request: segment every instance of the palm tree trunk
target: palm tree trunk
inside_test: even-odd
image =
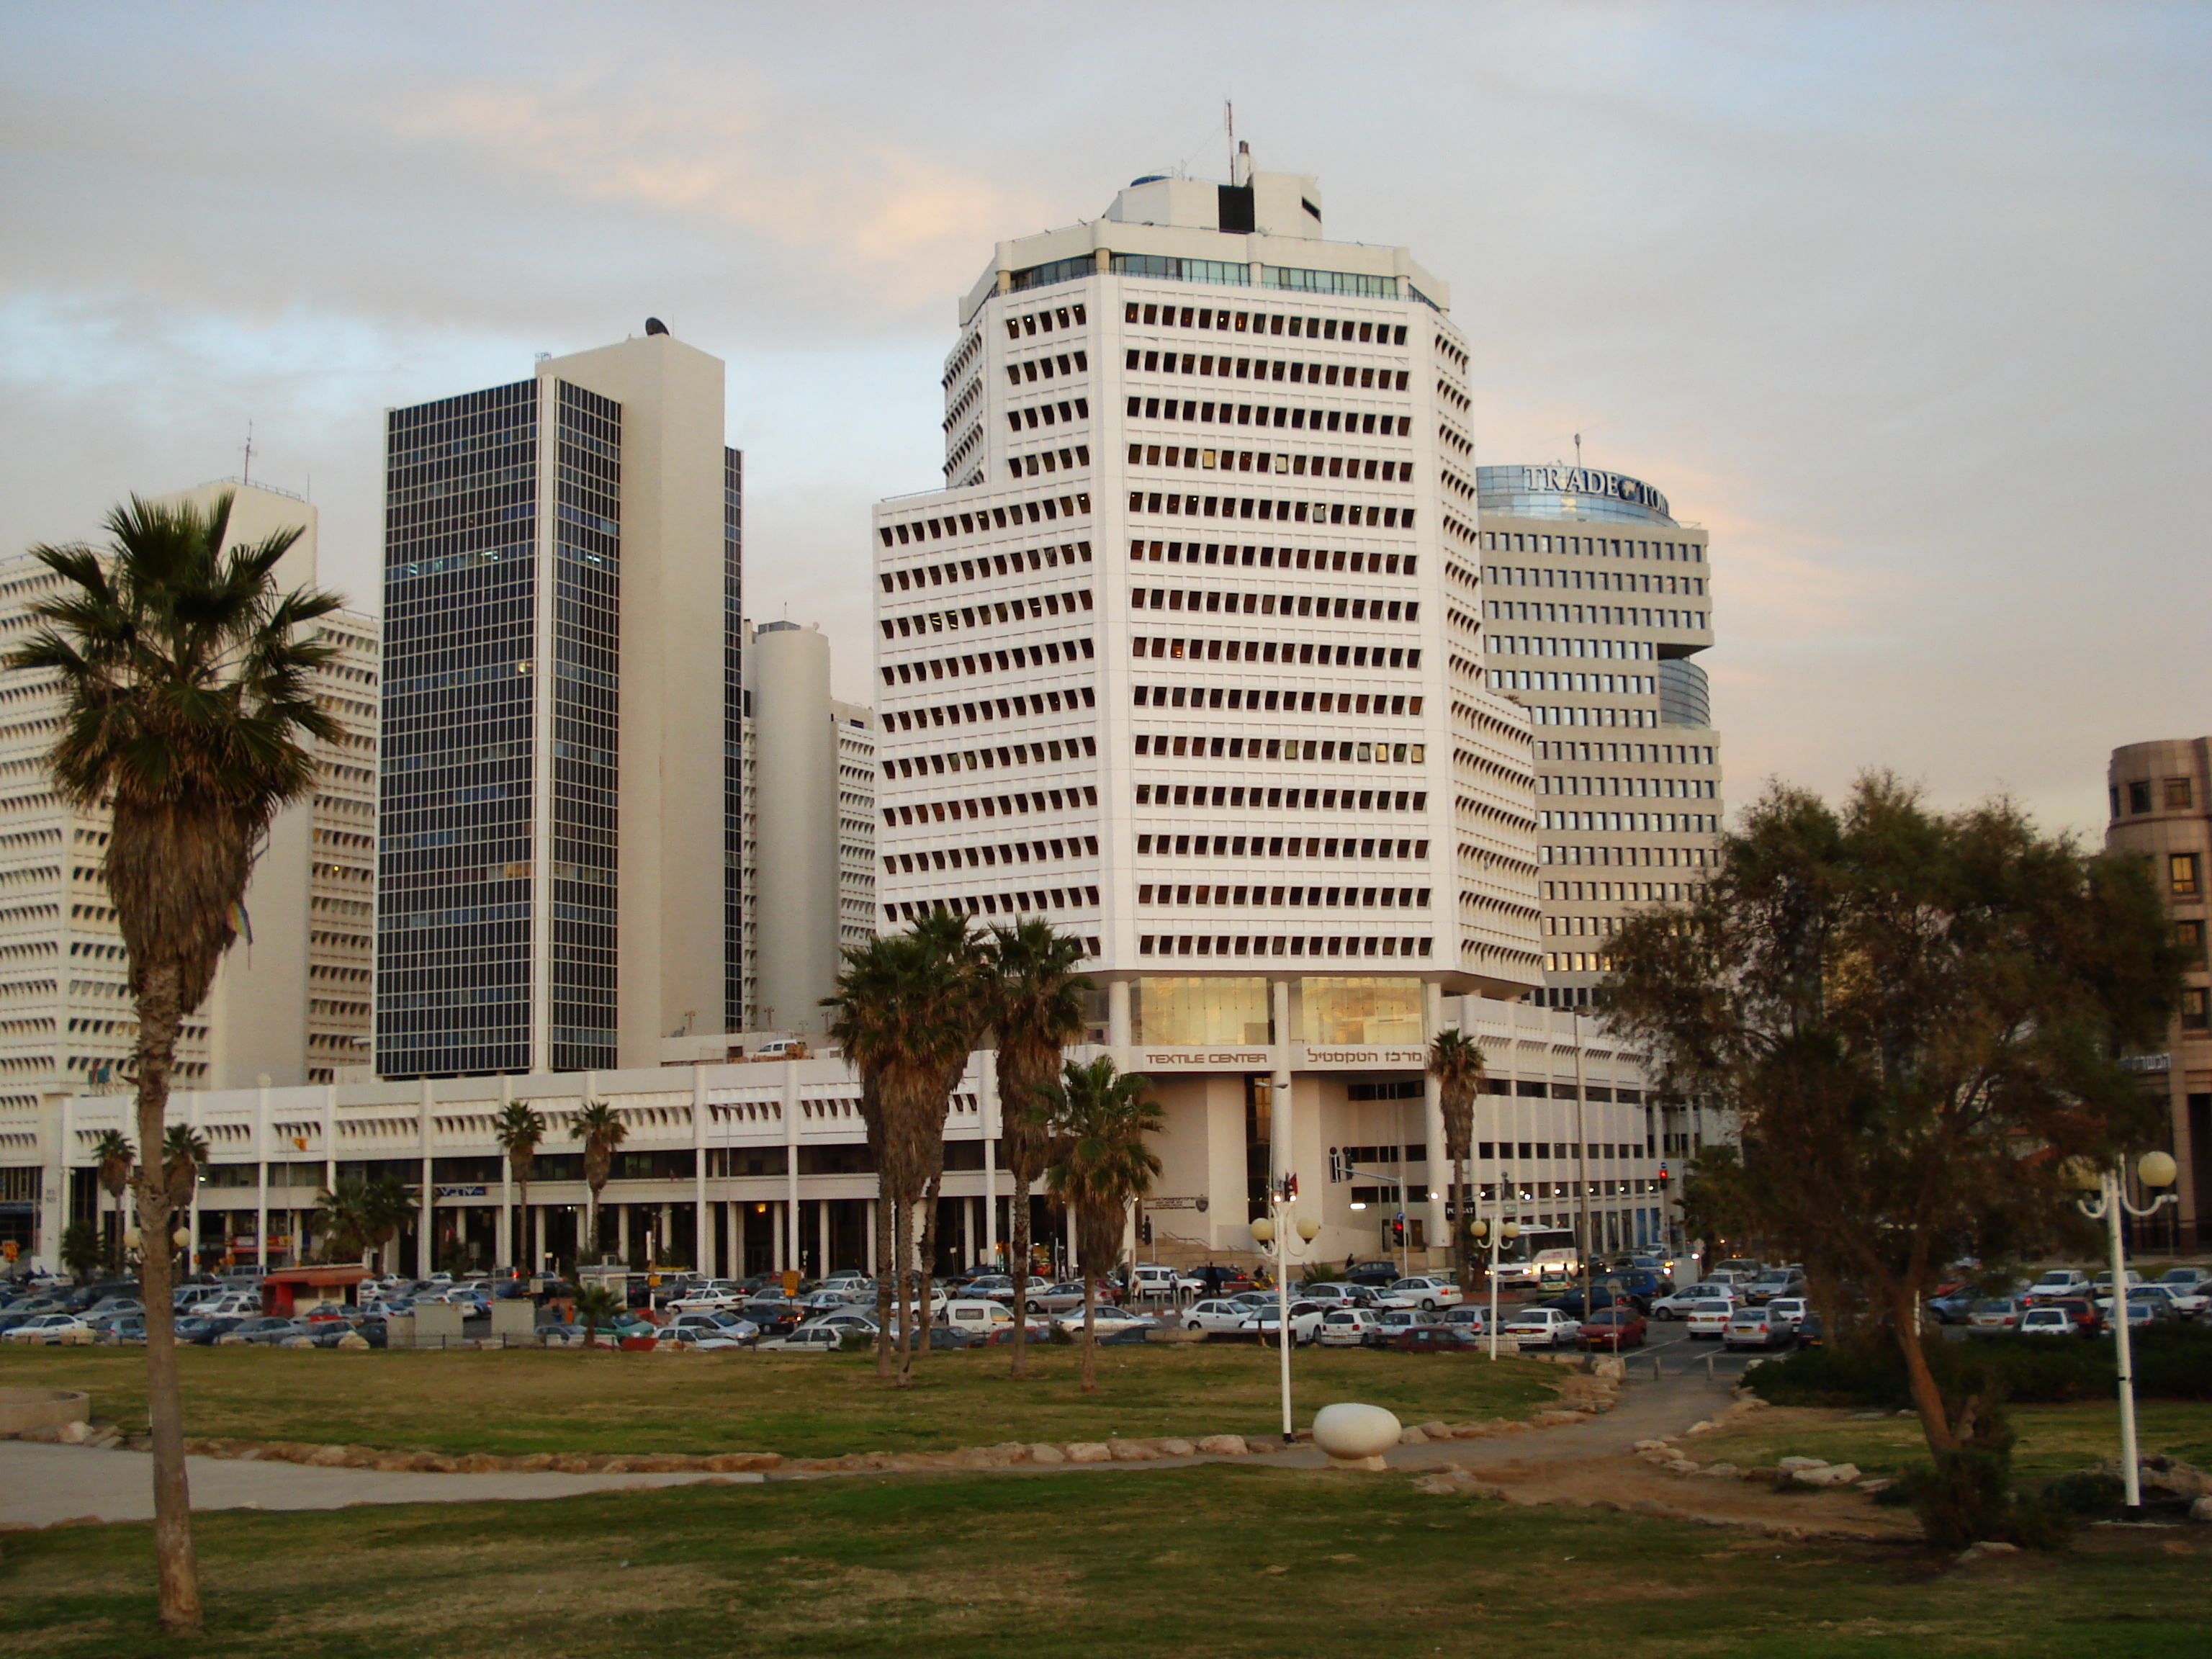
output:
[[[1096,1347],[1095,1322],[1097,1285],[1095,1276],[1085,1270],[1084,1273],[1085,1311],[1082,1360],[1082,1389],[1085,1393],[1096,1392]]]
[[[137,1193],[145,1321],[160,1625],[169,1634],[197,1634],[203,1622],[192,1534],[174,1332],[170,1203],[166,1175],[157,1157],[141,1163]],[[170,1077],[181,1016],[179,969],[172,963],[149,969],[137,1003],[137,1127],[141,1146],[158,1149],[162,1145]]]
[[[1030,1182],[1026,1177],[1016,1172],[1012,1202],[1010,1254],[1010,1268],[1013,1288],[1012,1308],[1016,1322],[1012,1340],[1011,1377],[1018,1378],[1024,1375],[1027,1316],[1025,1306],[1028,1266],[1031,1249]]]
[[[891,1309],[897,1274],[894,1203],[880,1181],[875,1219],[875,1255],[877,1269],[876,1304],[878,1328],[875,1342],[875,1376],[879,1382],[888,1380],[892,1376],[893,1359]]]
[[[898,1326],[896,1386],[902,1389],[911,1386],[910,1347],[913,1325],[907,1309],[911,1285],[911,1265],[913,1238],[911,1206],[902,1198],[897,1204],[894,1226],[894,1261],[892,1267],[896,1283]]]
[[[518,1234],[514,1264],[518,1271],[526,1276],[534,1271],[534,1262],[531,1251],[531,1236],[528,1200],[528,1178],[526,1173],[518,1182],[520,1203],[517,1218]]]
[[[921,1261],[917,1296],[917,1321],[922,1332],[917,1352],[926,1355],[927,1349],[928,1314],[933,1285],[933,1267],[939,1219],[938,1204],[942,1179],[941,1171],[931,1177],[925,1189],[923,1220],[920,1251]]]

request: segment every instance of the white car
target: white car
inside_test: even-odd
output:
[[[663,1333],[694,1330],[702,1338],[713,1337],[742,1344],[759,1335],[759,1327],[751,1322],[720,1311],[691,1311],[678,1314]]]
[[[1012,1314],[1003,1304],[981,1298],[960,1298],[949,1300],[937,1315],[938,1322],[952,1328],[963,1330],[981,1340],[994,1330],[1011,1327],[1014,1323]]]
[[[1692,1340],[1719,1339],[1723,1336],[1735,1310],[1734,1301],[1715,1297],[1701,1300],[1691,1304],[1686,1316],[1686,1335]]]
[[[839,1328],[821,1325],[804,1326],[785,1336],[765,1339],[757,1345],[757,1350],[789,1352],[833,1352],[838,1351],[843,1334]]]
[[[820,1328],[843,1332],[857,1332],[872,1337],[879,1328],[872,1312],[849,1307],[808,1320],[799,1329]]]
[[[678,1313],[690,1312],[723,1311],[740,1307],[746,1298],[744,1293],[724,1281],[713,1284],[692,1287],[665,1305],[671,1310]]]
[[[2022,1314],[2015,1328],[2021,1335],[2072,1336],[2077,1333],[2074,1317],[2063,1308],[2053,1306],[2030,1308]]]
[[[2031,1301],[2072,1297],[2084,1295],[2088,1290],[2090,1282],[2087,1274],[2076,1269],[2054,1269],[2044,1273],[2022,1294]]]
[[[1480,1334],[1488,1334],[1489,1316],[1487,1308],[1480,1304],[1467,1304],[1452,1309],[1445,1313],[1441,1322],[1448,1326],[1469,1328]],[[1501,1316],[1500,1329],[1504,1326]]]
[[[1793,1333],[1809,1311],[1809,1304],[1803,1297],[1775,1297],[1765,1305],[1771,1322],[1778,1328]]]
[[[1317,1304],[1299,1300],[1290,1303],[1289,1316],[1293,1346],[1304,1346],[1314,1342],[1328,1310]],[[1273,1346],[1279,1337],[1281,1309],[1273,1304],[1252,1312],[1239,1328],[1243,1333],[1257,1337],[1264,1345]]]
[[[1556,1308],[1523,1309],[1503,1323],[1501,1334],[1515,1339],[1522,1346],[1555,1346],[1577,1340],[1581,1323]]]
[[[1252,1311],[1250,1305],[1224,1298],[1212,1298],[1199,1302],[1180,1316],[1186,1328],[1210,1333],[1226,1333],[1239,1330]]]
[[[12,1329],[0,1334],[0,1340],[11,1343],[55,1345],[66,1334],[82,1332],[88,1338],[94,1334],[90,1326],[76,1316],[64,1313],[52,1313],[34,1316]]]
[[[1206,1287],[1203,1281],[1184,1274],[1171,1267],[1159,1264],[1139,1264],[1133,1270],[1132,1290],[1135,1295],[1149,1297],[1170,1297],[1202,1293]]]
[[[1370,1334],[1379,1328],[1380,1316],[1364,1308],[1333,1307],[1324,1313],[1316,1339],[1322,1346],[1356,1346],[1363,1345]]]
[[[1679,1320],[1686,1318],[1691,1310],[1699,1303],[1722,1299],[1733,1304],[1735,1298],[1734,1288],[1728,1284],[1707,1281],[1653,1300],[1650,1308],[1650,1317],[1658,1320]]]
[[[1426,1310],[1455,1305],[1463,1299],[1459,1285],[1449,1279],[1432,1277],[1408,1277],[1395,1281],[1382,1294],[1381,1300],[1385,1307],[1415,1307]]]
[[[1150,1326],[1155,1322],[1148,1316],[1101,1303],[1095,1310],[1093,1328],[1098,1334],[1106,1335],[1134,1326]],[[1085,1315],[1079,1306],[1074,1311],[1060,1316],[1055,1322],[1073,1336],[1080,1337],[1085,1326]]]
[[[738,1339],[721,1334],[714,1327],[684,1325],[667,1328],[659,1332],[657,1342],[700,1351],[740,1351],[747,1345]]]

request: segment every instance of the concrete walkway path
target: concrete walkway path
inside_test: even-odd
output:
[[[695,1474],[422,1474],[316,1468],[289,1463],[194,1456],[186,1460],[193,1509],[328,1510],[359,1504],[501,1501],[557,1498],[626,1488],[682,1485],[698,1481],[757,1482],[761,1476]],[[140,1452],[9,1441],[0,1442],[0,1527],[44,1527],[64,1520],[142,1521],[153,1518],[150,1456]]]
[[[831,1473],[714,1475],[702,1473],[574,1474],[547,1473],[453,1474],[384,1472],[194,1456],[186,1462],[195,1511],[249,1508],[273,1510],[335,1509],[353,1504],[527,1500],[710,1480],[751,1484],[769,1480],[844,1478]],[[1636,1440],[1676,1433],[1724,1408],[1730,1382],[1685,1374],[1623,1387],[1612,1410],[1576,1424],[1477,1440],[1453,1440],[1394,1448],[1385,1456],[1394,1470],[1579,1462],[1629,1455]],[[43,1527],[64,1520],[141,1521],[153,1517],[149,1460],[144,1453],[0,1440],[0,1528]],[[1322,1468],[1326,1456],[1308,1443],[1291,1449],[1246,1458],[1158,1458],[1139,1463],[1016,1465],[1002,1473],[1036,1474],[1078,1472],[1128,1473],[1216,1462],[1302,1469]]]

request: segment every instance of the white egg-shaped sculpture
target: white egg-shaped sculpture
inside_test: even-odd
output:
[[[1345,1402],[1324,1406],[1314,1419],[1313,1441],[1328,1455],[1332,1467],[1380,1470],[1387,1468],[1382,1454],[1400,1443],[1402,1428],[1399,1419],[1389,1410],[1370,1405]]]

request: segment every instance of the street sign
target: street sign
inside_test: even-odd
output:
[[[1142,1200],[1147,1209],[1155,1211],[1173,1210],[1192,1210],[1205,1213],[1210,1207],[1210,1198],[1203,1194],[1196,1196],[1148,1196]]]

